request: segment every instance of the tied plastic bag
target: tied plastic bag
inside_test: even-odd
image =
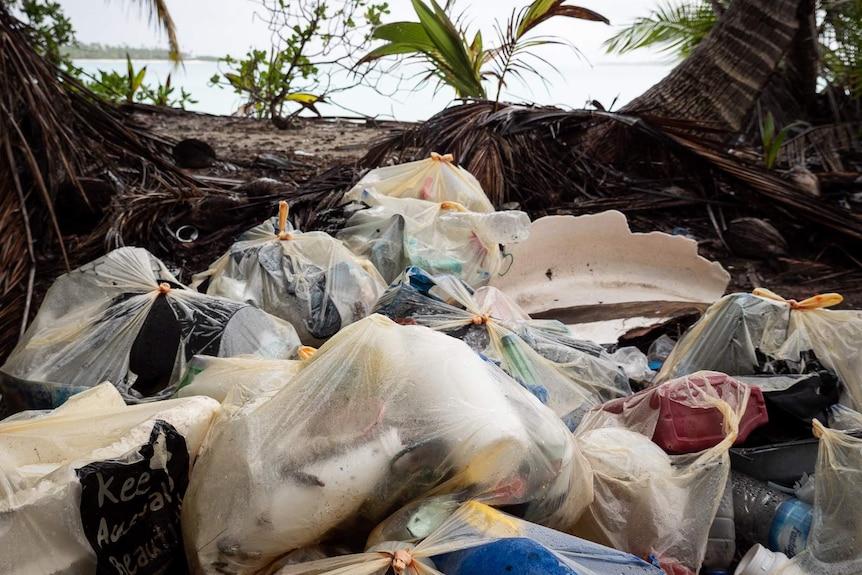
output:
[[[835,373],[844,385],[844,402],[858,409],[862,406],[862,355],[858,351],[862,346],[862,310],[830,310],[824,308],[838,304],[843,300],[839,294],[822,294],[799,302],[785,299],[761,287],[750,294],[733,294],[726,296],[709,308],[704,316],[684,334],[659,373],[659,381],[704,369],[719,371],[732,375],[747,375],[755,373],[806,373],[819,370],[821,365]]]
[[[190,563],[197,574],[218,567],[241,574],[253,573],[281,555],[312,544],[363,540],[376,524],[412,499],[457,493],[461,500],[478,496],[495,505],[517,505],[530,520],[574,521],[591,499],[586,466],[565,426],[545,407],[501,371],[478,357],[462,342],[420,326],[400,326],[376,314],[345,328],[302,365],[298,374],[269,400],[235,410],[234,416],[215,422],[197,464],[183,508],[183,531]]]
[[[526,213],[518,211],[480,213],[468,211],[461,205],[453,202],[435,203],[417,199],[388,197],[370,190],[363,190],[359,200],[370,207],[354,213],[337,235],[353,252],[370,260],[380,272],[387,284],[392,281],[408,266],[417,266],[433,274],[453,274],[474,288],[485,285],[497,274],[506,271],[505,257],[498,245],[524,241],[529,236],[530,222]]]
[[[814,489],[814,517],[805,550],[777,571],[775,575],[856,575],[862,572],[862,500],[859,496],[859,487],[862,483],[862,439],[855,438],[839,430],[826,428],[819,421],[813,420],[814,431],[819,440],[819,446]],[[841,425],[848,429],[862,429],[862,414],[839,406]]]
[[[197,395],[204,395],[223,402],[233,388],[239,385],[256,390],[260,394],[273,393],[285,385],[300,369],[302,361],[270,359],[253,356],[244,356],[229,358],[218,358],[207,356],[194,356],[188,365],[187,370],[176,392],[175,397],[189,397]]]
[[[730,466],[728,451],[736,439],[740,418],[748,403],[749,387],[744,385],[725,387],[721,396],[712,383],[727,380],[727,375],[710,372],[699,372],[654,388],[657,394],[672,394],[672,400],[694,409],[717,408],[723,415],[724,440],[709,449],[687,455],[668,455],[651,440],[658,422],[659,410],[655,409],[649,395],[634,396],[618,414],[598,409],[587,414],[576,431],[575,438],[593,470],[594,501],[571,533],[646,558],[653,554],[669,574],[693,574],[698,572],[704,559],[709,531],[724,492]]]
[[[270,220],[242,234],[225,255],[211,265],[208,270],[195,276],[192,286],[197,288],[207,282],[206,293],[252,304],[292,324],[305,344],[315,344],[330,337],[343,327],[368,315],[377,299],[386,287],[380,276],[367,260],[358,258],[339,241],[323,232],[301,232],[290,229],[287,222],[288,204],[281,201],[277,226]]]
[[[506,514],[475,501],[470,501],[463,504],[426,538],[417,544],[408,542],[390,541],[370,544],[364,553],[334,557],[281,567],[277,563],[268,572],[274,575],[297,575],[326,574],[383,575],[391,569],[395,574],[418,575],[443,575],[434,562],[446,563],[445,574],[477,573],[468,563],[482,558],[467,558],[452,556],[460,551],[486,547],[483,554],[499,555],[500,550],[514,550],[504,560],[512,570],[516,561],[535,562],[534,555],[543,554],[546,568],[553,568],[553,573],[604,575],[619,574],[623,568],[628,575],[662,575],[661,570],[633,556],[536,525]],[[529,544],[530,557],[518,553],[525,543]],[[488,565],[482,566],[490,569],[479,573],[498,572]]]
[[[57,279],[49,290],[38,314],[0,371],[0,388],[10,410],[51,408],[60,404],[70,395],[105,381],[113,382],[127,402],[161,399],[170,396],[183,373],[187,362],[195,354],[225,356],[256,354],[268,357],[290,357],[300,345],[292,326],[249,305],[198,293],[181,285],[157,258],[144,249],[125,247],[116,250]]]
[[[610,399],[630,395],[632,391],[624,370],[598,345],[573,339],[563,324],[551,321],[532,320],[517,304],[496,288],[486,286],[474,291],[457,277],[449,275],[430,276],[421,269],[411,267],[406,270],[379,299],[375,311],[386,315],[399,323],[423,325],[463,340],[475,351],[500,362],[501,367],[557,413],[573,431],[584,412]]]
[[[130,573],[156,575],[184,564],[180,524],[180,511],[191,465],[219,404],[215,400],[201,397],[127,406],[114,386],[105,383],[78,394],[48,414],[25,414],[0,423],[0,573],[88,575],[95,573]]]
[[[439,203],[448,201],[459,203],[470,211],[487,213],[494,211],[494,207],[476,179],[471,173],[455,165],[453,156],[449,154],[442,155],[432,152],[428,159],[374,169],[367,173],[345,196],[345,200],[350,201],[360,200],[364,189],[371,189],[383,195],[400,198],[412,198]]]

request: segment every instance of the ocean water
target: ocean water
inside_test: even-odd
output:
[[[513,102],[527,102],[542,105],[554,105],[569,109],[584,108],[591,100],[597,100],[607,109],[616,109],[643,92],[664,77],[673,67],[669,64],[649,61],[620,63],[612,60],[595,62],[591,65],[582,60],[571,59],[557,65],[558,71],[543,78],[532,78],[529,86],[515,86],[503,92],[502,100]],[[359,87],[329,95],[330,104],[319,104],[318,108],[324,116],[352,116],[361,115],[406,121],[424,120],[446,107],[454,97],[452,90],[444,87],[436,90],[433,84],[415,91],[397,90],[394,79],[383,79],[383,91],[392,93],[384,96],[368,87]],[[189,110],[220,115],[231,115],[243,104],[243,98],[228,88],[221,88],[210,85],[210,77],[223,71],[224,65],[214,61],[196,61],[192,60],[175,69],[172,63],[165,61],[133,61],[135,68],[147,67],[145,83],[152,84],[165,81],[169,73],[177,96],[181,86],[198,102],[187,106]],[[127,63],[123,60],[79,60],[74,63],[88,73],[97,75],[97,69],[125,73]]]

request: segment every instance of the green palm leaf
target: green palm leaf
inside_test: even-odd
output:
[[[607,40],[604,44],[608,53],[624,53],[649,46],[660,47],[661,52],[675,52],[681,57],[687,56],[697,44],[704,39],[717,21],[717,16],[710,2],[706,0],[699,0],[692,2],[684,2],[676,3],[669,1],[657,7],[649,16],[636,19],[632,24]]]

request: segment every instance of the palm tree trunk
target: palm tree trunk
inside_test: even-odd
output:
[[[730,6],[704,41],[678,66],[664,79],[622,108],[621,112],[697,120],[734,132],[740,130],[772,73],[789,47],[799,25],[797,10],[801,0],[736,0]]]

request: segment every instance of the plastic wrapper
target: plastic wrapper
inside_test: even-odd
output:
[[[472,212],[494,212],[494,207],[476,179],[472,174],[454,164],[452,155],[432,153],[430,158],[422,160],[391,166],[377,168],[367,173],[345,196],[345,200],[360,200],[363,190],[371,189],[383,195],[400,198],[411,198],[440,203],[448,201],[459,203]]]
[[[862,346],[862,310],[831,310],[822,308],[841,303],[841,295],[824,294],[799,302],[784,299],[764,289],[758,289],[752,294],[733,294],[726,296],[709,308],[704,316],[684,334],[665,363],[659,375],[661,381],[703,369],[719,371],[732,375],[747,375],[757,373],[806,373],[826,367],[836,374],[844,386],[845,403],[857,409],[862,405],[862,354],[857,352]]]
[[[80,393],[52,412],[0,421],[0,573],[85,575],[134,572],[140,575],[154,575],[180,568],[185,562],[181,540],[180,509],[189,478],[190,467],[219,404],[214,400],[202,397],[128,406],[114,387],[106,383]]]
[[[862,500],[859,496],[859,487],[862,482],[862,439],[855,438],[839,430],[826,428],[818,421],[814,421],[815,434],[820,438],[814,490],[814,517],[806,549],[777,571],[775,575],[856,575],[862,572]],[[862,414],[845,409],[841,415],[844,422],[850,428],[862,429]]]
[[[376,310],[398,322],[423,325],[463,340],[475,351],[500,362],[501,367],[555,411],[573,430],[584,413],[610,399],[630,395],[632,391],[623,369],[598,345],[573,339],[563,324],[549,321],[534,321],[516,304],[496,288],[484,287],[474,291],[457,277],[449,275],[430,276],[422,270],[413,267],[407,269],[379,300]]]
[[[287,223],[287,202],[281,202],[279,219],[267,221],[241,235],[225,255],[211,265],[208,270],[195,276],[193,287],[206,285],[206,293],[252,304],[292,324],[305,344],[315,344],[330,337],[343,327],[369,314],[376,300],[386,287],[377,271],[367,260],[357,257],[340,242],[323,232],[301,232],[290,229]]]
[[[388,197],[370,190],[363,190],[359,200],[370,207],[354,213],[337,235],[353,252],[370,260],[380,272],[387,284],[392,281],[408,266],[417,266],[433,274],[452,274],[474,287],[485,285],[498,273],[505,273],[508,263],[499,245],[523,241],[529,236],[530,222],[526,213],[518,211],[505,211],[489,213],[472,212],[453,202],[435,203],[417,199]]]
[[[740,418],[748,402],[749,388],[743,385],[726,387],[721,397],[710,381],[725,381],[726,375],[709,372],[700,372],[654,389],[660,394],[673,393],[673,400],[693,408],[717,408],[724,416],[725,439],[715,447],[687,455],[668,455],[651,440],[659,415],[648,395],[635,396],[619,414],[595,409],[584,418],[574,436],[593,469],[594,501],[571,533],[646,558],[654,554],[668,573],[698,573],[704,558],[710,528],[725,490],[730,464],[728,450],[736,439]]]
[[[302,365],[298,374],[268,401],[224,410],[234,412],[215,422],[199,460],[183,508],[183,530],[190,563],[197,573],[217,567],[250,574],[285,553],[314,544],[364,541],[373,526],[411,500],[456,494],[461,501],[475,497],[495,505],[517,505],[527,519],[552,523],[573,521],[591,501],[588,470],[568,430],[555,415],[499,369],[481,359],[462,342],[423,327],[398,325],[377,313],[345,328]]]
[[[497,544],[505,548],[522,541],[531,543],[532,551],[545,551],[549,557],[548,564],[559,569],[553,573],[573,573],[589,575],[617,575],[624,572],[630,575],[663,575],[661,570],[631,555],[583,540],[516,518],[474,501],[462,505],[438,527],[418,544],[396,541],[389,541],[369,544],[366,552],[318,560],[269,570],[276,575],[297,575],[326,574],[383,575],[390,570],[409,575],[441,575],[435,564],[435,559],[453,569],[457,559],[450,555],[459,551]],[[514,555],[508,559],[519,559]]]
[[[292,357],[300,343],[292,326],[250,305],[198,293],[181,285],[158,259],[144,249],[127,247],[118,249],[57,279],[49,290],[37,316],[3,366],[0,378],[4,400],[11,410],[50,408],[59,405],[70,395],[105,381],[112,381],[127,402],[161,399],[172,394],[190,358],[196,354],[219,356],[254,354],[270,357]]]

